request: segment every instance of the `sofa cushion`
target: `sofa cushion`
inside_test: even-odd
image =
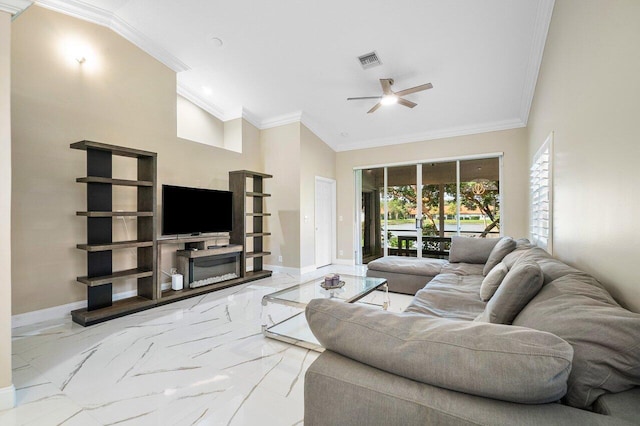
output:
[[[536,262],[520,259],[507,274],[495,293],[488,303],[484,311],[474,320],[476,321],[503,324],[511,324],[513,320],[517,315],[538,292],[542,286],[543,280],[543,274]]]
[[[533,404],[556,401],[564,395],[573,353],[571,346],[555,335],[526,328],[429,317],[413,314],[399,314],[363,306],[338,302],[328,299],[314,299],[306,307],[306,315],[309,326],[320,343],[327,349],[382,370],[420,382],[470,394],[508,401]]]
[[[520,313],[515,319],[513,324],[553,333],[570,343],[574,349],[573,368],[569,377],[568,390],[565,400],[567,404],[581,408],[589,407],[599,396],[608,392],[614,393],[624,391],[640,384],[640,314],[631,312],[619,306],[606,290],[588,280],[584,280],[584,274],[569,274],[555,280],[544,287],[539,293]]]
[[[577,269],[570,266],[559,260],[553,258],[544,250],[538,247],[535,247],[524,251],[517,261],[526,260],[535,261],[542,269],[544,276],[544,285],[556,279],[569,274],[582,274],[586,280],[591,277],[589,275]],[[596,280],[592,279],[592,284],[600,286],[600,285]],[[505,257],[505,263],[509,268],[509,265]]]
[[[447,263],[442,266],[441,273],[445,274],[468,275],[482,275],[483,266],[482,264],[460,263]]]
[[[501,262],[506,255],[513,251],[516,247],[516,241],[510,237],[504,237],[494,246],[489,256],[483,269],[483,275],[487,275],[497,264]]]
[[[468,276],[452,274],[440,274],[427,284],[425,288],[417,292],[405,312],[445,318],[459,319],[471,321],[485,309],[485,303],[479,298],[479,290],[482,280],[482,275],[472,275]]]
[[[466,263],[485,264],[494,246],[498,243],[499,239],[487,238],[477,238],[469,237],[453,236],[452,239],[449,255],[449,262],[454,263],[462,262]]]
[[[632,423],[637,423],[640,418],[640,406],[638,403],[640,400],[640,387],[637,387],[630,390],[613,394],[605,394],[599,397],[593,404],[593,411],[597,413],[622,419]]]
[[[536,247],[535,245],[531,244],[529,240],[524,238],[516,240],[516,247],[513,251],[506,255],[502,261],[506,264],[509,269],[513,266],[518,259],[522,255],[532,248]]]
[[[432,277],[440,273],[443,265],[448,262],[442,259],[424,258],[415,258],[404,256],[387,256],[372,261],[367,264],[367,269],[387,272],[402,273],[413,275],[419,275]]]
[[[480,289],[480,296],[481,300],[485,301],[489,301],[495,293],[509,271],[504,263],[500,262],[489,272],[483,280]]]

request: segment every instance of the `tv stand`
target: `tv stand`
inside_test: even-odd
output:
[[[206,247],[204,247],[205,241],[201,241],[203,242],[191,242],[185,243],[185,250],[202,250]]]
[[[244,250],[242,245],[229,244],[229,233],[217,233],[208,235],[194,236],[159,238],[157,254],[158,270],[162,267],[162,247],[185,245],[183,250],[176,250],[179,271],[184,277],[184,288],[180,290],[162,290],[162,274],[157,274],[156,292],[158,304],[160,305],[196,296],[202,294],[253,281],[270,276],[272,271],[265,271],[255,273],[249,272],[243,273],[241,269],[241,260]],[[213,260],[235,258],[237,265],[235,269],[237,278],[221,281],[193,288],[188,288],[190,277],[190,264],[195,259],[208,259]],[[210,244],[217,247],[209,248]],[[188,250],[194,247],[198,250]]]

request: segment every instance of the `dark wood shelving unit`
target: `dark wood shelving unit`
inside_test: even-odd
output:
[[[271,215],[264,211],[264,198],[272,196],[264,191],[264,180],[272,177],[272,175],[244,170],[229,171],[229,188],[233,193],[234,215],[234,228],[230,235],[230,243],[243,245],[244,249],[241,256],[241,272],[243,277],[248,278],[254,277],[263,278],[271,275],[271,271],[263,270],[263,257],[272,254],[264,249],[264,238],[272,233],[264,231],[264,218]],[[247,252],[247,239],[252,239],[252,251]],[[252,259],[253,265],[251,270],[247,271],[247,259]],[[251,209],[246,208],[249,203]],[[252,197],[252,201],[247,200]]]
[[[146,217],[150,217],[154,216],[154,212],[128,212],[124,211],[114,212],[93,212],[79,211],[75,213],[77,216],[94,217],[116,217],[125,216]]]
[[[71,144],[70,148],[86,151],[87,161],[87,177],[76,178],[76,182],[87,184],[87,210],[75,213],[87,219],[87,244],[77,244],[77,248],[87,252],[87,276],[77,277],[78,282],[86,285],[88,306],[71,312],[73,321],[85,326],[94,324],[155,306],[156,244],[156,193],[157,153],[85,140]],[[137,187],[137,211],[114,212],[112,207],[113,186],[130,186]],[[135,217],[137,221],[137,240],[113,242],[112,235],[113,217]],[[137,159],[137,180],[115,179],[112,175],[112,161],[114,155],[128,157]],[[112,250],[137,248],[137,267],[132,269],[113,271]],[[137,295],[126,299],[113,301],[112,282],[123,279],[137,279]]]
[[[81,183],[109,183],[113,185],[124,186],[153,186],[154,182],[150,181],[130,180],[120,179],[116,179],[100,177],[84,177],[80,178],[76,178],[76,182]]]
[[[77,277],[77,281],[78,281],[89,286],[96,286],[106,284],[118,279],[125,278],[137,278],[153,276],[153,270],[146,270],[139,268],[134,268],[132,269],[124,270],[109,275],[93,277],[89,277],[85,276],[81,277]]]
[[[146,247],[150,247],[154,245],[153,241],[139,241],[135,240],[133,241],[125,241],[109,243],[97,244],[77,244],[77,248],[83,250],[90,252],[96,252],[108,250],[119,249],[131,248]]]

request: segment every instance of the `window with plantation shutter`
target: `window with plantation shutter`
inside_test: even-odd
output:
[[[552,182],[552,159],[553,153],[552,148],[553,134],[551,132],[534,157],[530,172],[531,225],[530,232],[531,242],[551,253],[552,253],[552,192],[553,187]]]

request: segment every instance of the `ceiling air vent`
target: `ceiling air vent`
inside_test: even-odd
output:
[[[359,56],[358,59],[362,65],[363,69],[368,69],[382,64],[381,60],[380,60],[375,51]]]

